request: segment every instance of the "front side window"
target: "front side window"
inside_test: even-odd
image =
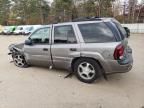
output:
[[[116,41],[114,36],[112,32],[105,24],[101,22],[102,23],[93,23],[79,24],[78,25],[79,28],[85,42],[86,43],[99,43],[110,42],[114,42]]]
[[[39,29],[30,36],[30,40],[31,39],[33,43],[38,44],[48,44],[49,42],[50,32],[50,28],[42,28],[40,29]]]
[[[56,26],[54,29],[54,43],[57,44],[63,44],[72,43],[76,43],[76,38],[72,25],[67,25],[63,26]]]

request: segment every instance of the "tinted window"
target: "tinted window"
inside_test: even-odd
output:
[[[80,24],[78,25],[81,33],[85,42],[88,43],[99,43],[108,42],[112,42],[116,41],[114,36],[111,30],[103,23],[89,23],[87,24]]]
[[[31,35],[30,39],[35,43],[39,44],[42,43],[47,43],[48,45],[49,41],[50,33],[50,28],[43,28],[39,29]]]
[[[27,27],[26,30],[28,31],[30,31],[34,28],[32,27]]]
[[[121,35],[122,41],[124,39],[127,34],[125,30],[121,25],[119,22],[114,20],[114,23],[118,29]]]
[[[54,43],[58,44],[63,43],[61,44],[65,43],[63,44],[72,43],[76,43],[76,39],[74,31],[71,25],[67,25],[63,26],[56,26],[54,29]]]
[[[23,26],[22,28],[21,26],[19,30],[23,30]]]
[[[33,29],[33,27],[31,27],[30,26],[29,31],[32,31]]]
[[[113,33],[115,37],[116,41],[121,41],[121,38],[116,26],[111,22],[107,21],[109,22],[105,22],[105,23],[109,28],[109,30],[110,28]]]

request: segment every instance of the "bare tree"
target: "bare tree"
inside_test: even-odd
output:
[[[135,12],[137,3],[137,0],[129,0],[129,21],[132,23],[134,23],[135,16]]]

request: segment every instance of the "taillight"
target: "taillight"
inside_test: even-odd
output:
[[[114,52],[114,58],[115,60],[119,60],[123,58],[124,50],[124,46],[120,44],[120,45],[117,46]]]

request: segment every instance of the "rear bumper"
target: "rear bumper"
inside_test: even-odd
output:
[[[106,71],[104,72],[109,73],[123,73],[128,72],[132,69],[133,65],[133,60],[132,55],[128,55],[130,56],[126,59],[122,61],[118,61],[114,60],[110,61],[107,62],[107,66],[108,66]]]
[[[123,73],[128,72],[132,69],[133,65],[133,63],[128,64],[124,65],[121,65],[117,63],[111,63],[109,69],[110,70],[105,72],[108,73]]]

